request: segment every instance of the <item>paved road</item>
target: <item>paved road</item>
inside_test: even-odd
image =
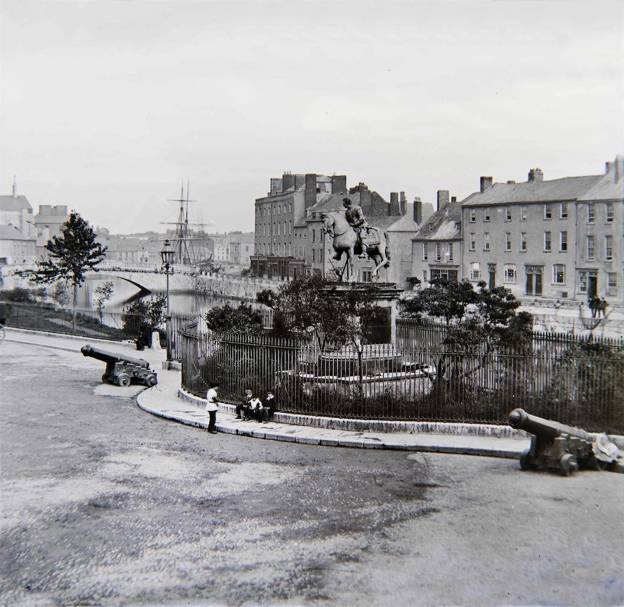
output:
[[[624,475],[585,472],[573,478],[520,473],[514,460],[354,450],[279,443],[205,432],[157,419],[140,411],[133,402],[133,390],[101,386],[101,364],[72,353],[7,342],[0,345],[2,511],[0,518],[0,603],[10,605],[302,605],[615,605],[624,603],[622,532]]]

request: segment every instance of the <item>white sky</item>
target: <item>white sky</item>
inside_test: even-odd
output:
[[[165,201],[178,195],[180,180],[190,179],[193,219],[214,222],[216,230],[253,229],[253,199],[267,193],[269,178],[285,171],[347,174],[349,186],[362,180],[389,200],[389,192],[403,190],[433,202],[436,189],[447,189],[462,198],[478,188],[479,175],[493,175],[495,180],[525,180],[529,167],[542,167],[546,179],[569,175],[602,173],[605,161],[624,151],[624,1],[490,0],[373,1],[129,0],[0,0],[0,192],[9,194],[13,177],[35,208],[40,204],[68,204],[93,223],[121,232],[164,228],[158,223],[175,219],[175,204]]]

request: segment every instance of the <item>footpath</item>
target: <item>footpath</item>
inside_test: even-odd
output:
[[[331,425],[330,418],[320,418],[277,413],[275,421],[263,423],[235,419],[233,404],[219,404],[216,427],[218,432],[254,438],[323,446],[382,449],[475,455],[496,457],[517,458],[530,445],[526,437],[515,437],[503,427],[483,426],[483,432],[489,435],[463,434],[460,425],[430,425],[439,429],[449,428],[446,432],[422,432],[417,424],[406,424],[412,431],[382,431],[383,428],[396,429],[396,422],[388,422],[365,420],[337,420],[343,428],[317,427],[319,423],[326,426]],[[164,361],[164,352],[160,350],[146,350],[138,353],[132,344],[8,328],[6,340],[10,341],[80,353],[80,348],[87,343],[115,352],[148,360],[158,373],[159,381],[158,386],[142,391],[137,398],[137,404],[142,410],[164,419],[203,429],[208,427],[209,416],[205,409],[205,400],[184,393],[181,389],[181,375],[179,370],[166,370],[161,368]],[[464,425],[464,430],[475,431],[475,426]],[[503,432],[491,432],[492,428],[498,428]],[[367,430],[367,426],[374,426],[375,431]],[[303,425],[302,421],[316,425]],[[284,423],[291,420],[298,423]]]

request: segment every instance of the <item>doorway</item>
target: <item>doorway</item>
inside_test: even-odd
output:
[[[543,266],[526,266],[526,286],[525,291],[527,295],[532,295],[541,296],[543,289]]]

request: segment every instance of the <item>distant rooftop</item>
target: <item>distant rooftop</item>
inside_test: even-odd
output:
[[[26,197],[22,195],[0,195],[0,211],[13,211],[30,210],[32,213],[32,207]]]

